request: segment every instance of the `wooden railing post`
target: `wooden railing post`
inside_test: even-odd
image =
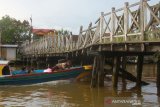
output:
[[[88,43],[89,35],[90,30],[92,26],[92,23],[90,23],[86,32],[84,42],[83,47],[86,47],[87,43]]]
[[[71,48],[70,51],[74,50],[73,49],[73,44],[72,33],[70,33],[70,44]]]
[[[100,43],[102,43],[103,30],[103,25],[104,27],[103,23],[104,25],[104,17],[103,19],[104,15],[104,12],[101,12],[100,21]]]
[[[111,29],[110,42],[113,42],[113,38],[115,30],[115,18],[114,14],[115,12],[115,8],[113,6],[111,14]]]
[[[141,0],[140,3],[140,29],[141,35],[140,40],[143,41],[144,41],[144,1],[146,0]]]
[[[127,2],[125,2],[124,13],[124,30],[125,36],[124,40],[127,41],[127,36],[129,23],[129,19],[128,8],[129,3]]]

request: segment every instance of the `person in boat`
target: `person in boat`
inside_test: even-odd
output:
[[[9,64],[8,64],[4,66],[2,70],[2,75],[10,75],[11,73],[10,74],[10,69]]]
[[[34,72],[34,68],[30,68],[32,69],[28,69],[28,74],[30,74]]]
[[[51,66],[47,66],[49,67],[42,72],[52,72]]]
[[[20,74],[26,74],[27,72],[26,71],[26,67],[24,65],[19,73]]]
[[[67,60],[66,63],[66,68],[70,68],[72,65],[72,64],[71,60]]]
[[[56,66],[52,67],[52,71],[55,72],[58,70],[63,70],[67,68],[70,68],[71,66],[71,61],[69,60],[66,61],[61,63],[56,64]]]

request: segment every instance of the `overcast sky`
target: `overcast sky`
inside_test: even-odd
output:
[[[19,20],[29,20],[32,14],[33,26],[35,28],[48,28],[61,29],[61,28],[69,30],[73,32],[74,33],[78,34],[80,26],[82,25],[86,28],[90,22],[95,22],[98,17],[100,16],[100,12],[110,12],[112,7],[120,8],[124,6],[124,2],[128,2],[131,4],[139,1],[141,0],[0,0],[0,18],[5,15],[8,15]],[[159,0],[151,0],[150,4],[154,4],[159,2]]]

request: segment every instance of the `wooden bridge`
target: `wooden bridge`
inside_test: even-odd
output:
[[[62,54],[71,52],[75,52],[79,51],[83,52],[85,50],[95,50],[95,48],[98,50],[119,51],[147,51],[147,52],[160,50],[158,44],[159,46],[160,40],[160,5],[159,3],[155,5],[151,6],[150,7],[146,0],[141,0],[140,2],[130,5],[128,4],[130,3],[125,3],[124,7],[123,7],[119,9],[112,8],[112,11],[107,13],[101,13],[101,15],[95,23],[95,25],[92,24],[94,23],[90,23],[87,29],[83,29],[81,25],[79,34],[77,40],[73,40],[73,38],[72,34],[68,35],[45,36],[41,39],[33,42],[34,43],[29,44],[25,43],[23,45],[23,51],[25,55],[51,55],[56,53]],[[151,47],[153,46],[158,46],[155,48]]]
[[[94,86],[98,83],[95,81],[99,81],[98,84],[103,85],[104,74],[103,70],[104,60],[109,57],[114,57],[113,64],[114,65],[113,69],[113,73],[114,81],[113,83],[115,87],[117,86],[118,72],[121,66],[125,70],[124,61],[120,61],[122,56],[125,60],[125,56],[129,56],[133,55],[138,56],[137,71],[137,86],[141,86],[140,85],[142,73],[143,55],[153,55],[155,52],[160,51],[160,3],[150,6],[149,1],[145,0],[139,0],[141,1],[130,5],[127,1],[122,8],[118,9],[113,7],[110,12],[106,13],[102,12],[99,18],[94,23],[90,23],[87,29],[84,29],[82,25],[80,28],[79,35],[75,37],[71,34],[67,35],[60,35],[60,34],[52,36],[45,36],[38,40],[31,43],[27,42],[22,45],[22,51],[25,58],[31,58],[45,56],[47,57],[52,56],[67,56],[65,57],[72,56],[70,57],[92,54],[96,55],[94,62],[94,69],[92,73],[92,86]],[[158,87],[158,92],[160,95],[160,80],[157,80]],[[157,74],[160,79],[160,71],[158,67]]]

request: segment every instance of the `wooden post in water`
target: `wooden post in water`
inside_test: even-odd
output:
[[[97,67],[98,67],[98,85],[99,87],[103,87],[104,85],[104,65],[105,57],[101,55],[97,57],[99,58],[97,60],[99,64]]]
[[[22,66],[25,66],[25,60],[23,56],[22,59]]]
[[[80,59],[80,64],[82,67],[84,63],[83,62],[83,54]]]
[[[39,62],[37,60],[36,64],[36,68],[39,69]]]
[[[112,78],[113,88],[117,88],[118,82],[118,75],[120,67],[120,58],[121,57],[117,56],[115,57],[114,58],[114,65]]]
[[[122,72],[122,81],[123,85],[122,83],[123,87],[122,85],[122,90],[125,90],[126,89],[126,85],[125,74],[126,73]],[[122,56],[122,69],[125,70],[126,70],[127,59],[128,58],[124,56],[123,58]]]
[[[91,85],[92,88],[96,87],[97,83],[97,56],[95,56],[94,59],[93,68],[92,72]]]
[[[80,61],[81,59],[81,66],[85,65],[86,63],[87,58],[86,55],[82,55]]]
[[[160,59],[158,59],[157,64],[157,94],[160,98]]]
[[[31,58],[30,63],[30,67],[33,67],[33,58]]]
[[[46,58],[46,68],[50,67],[49,66],[49,61],[48,63],[49,60],[47,56]]]
[[[27,64],[25,65],[29,66],[29,58],[27,56]]]
[[[142,77],[143,65],[143,60],[144,56],[143,55],[139,55],[138,57],[137,68],[137,78],[136,87],[139,88],[141,87],[141,81]]]

